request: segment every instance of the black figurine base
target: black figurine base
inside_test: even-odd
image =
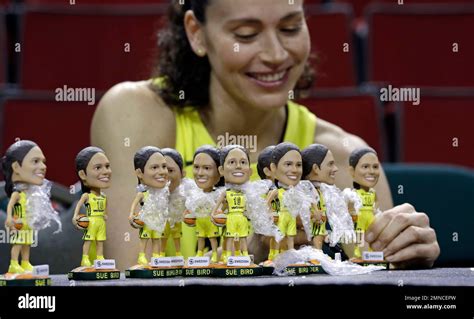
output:
[[[163,278],[170,278],[183,275],[183,267],[153,267],[149,266],[135,265],[125,271],[125,278],[140,278],[144,279]]]
[[[120,279],[120,271],[116,269],[106,270],[98,270],[93,267],[79,267],[74,269],[68,273],[68,280],[86,281],[109,280],[116,280]]]

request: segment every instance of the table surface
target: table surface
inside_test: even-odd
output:
[[[325,274],[321,274],[304,276],[289,276],[283,277],[273,276],[269,276],[234,278],[203,278],[183,277],[148,279],[127,279],[122,272],[120,280],[92,281],[69,281],[66,275],[51,275],[53,286],[187,286],[191,285],[232,286],[254,286],[277,285],[363,285],[430,286],[469,286],[474,287],[474,268],[435,268],[424,270],[392,270],[378,271],[364,275],[342,276],[333,276]]]

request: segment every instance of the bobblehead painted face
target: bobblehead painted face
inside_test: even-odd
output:
[[[168,172],[168,178],[170,182],[170,187],[169,185],[170,192],[174,191],[180,184],[183,177],[184,177],[178,165],[171,157],[167,156],[165,156],[166,163]]]
[[[112,173],[109,160],[104,153],[96,153],[90,160],[87,166],[86,170],[85,175],[80,173],[80,176],[84,184],[90,188],[106,189],[106,188],[110,187],[110,182]]]
[[[280,160],[276,166],[273,162],[271,165],[272,171],[275,179],[284,184],[290,186],[295,186],[301,180],[302,174],[302,159],[301,155],[298,151],[292,150],[284,155]]]
[[[335,185],[335,179],[337,171],[338,173],[338,168],[335,163],[335,161],[333,155],[331,151],[328,151],[326,156],[322,163],[320,168],[316,168],[318,174],[317,179],[317,181],[331,185]]]
[[[287,102],[288,92],[294,88],[303,71],[310,52],[310,38],[303,11],[303,0],[296,0],[290,4],[286,1],[264,0],[220,0],[211,1],[206,10],[206,22],[203,28],[203,47],[212,67],[211,76],[211,89],[214,84],[217,92],[232,99],[241,105],[246,105],[264,110],[279,108]]]
[[[164,156],[160,153],[156,152],[149,158],[144,168],[144,172],[137,171],[137,176],[141,179],[142,184],[155,188],[164,188],[168,180],[168,173],[167,162]]]
[[[367,190],[373,187],[377,184],[380,174],[380,165],[379,161],[377,157],[374,153],[368,153],[361,157],[355,169],[351,167],[352,176],[355,182],[359,184],[363,188]]]
[[[12,166],[13,170],[12,181],[15,182],[21,182],[29,184],[38,185],[42,185],[45,177],[47,167],[45,166],[46,161],[45,157],[39,147],[35,146],[27,153],[22,162],[21,165],[17,162],[14,162]]]
[[[208,154],[204,153],[198,153],[194,159],[193,166],[193,174],[195,182],[197,186],[206,192],[210,192],[213,188],[219,181],[220,177],[217,165],[214,161]]]
[[[236,184],[238,185],[243,184],[250,179],[251,171],[249,160],[246,153],[240,149],[236,148],[230,151],[227,156],[224,162],[224,165],[219,167],[219,171],[224,178],[227,183]]]

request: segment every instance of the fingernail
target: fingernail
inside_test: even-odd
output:
[[[393,256],[394,255],[385,257],[385,259],[386,261],[391,262],[393,261]]]
[[[370,242],[374,240],[374,236],[373,233],[369,232],[368,234],[367,232],[366,239],[369,243]]]
[[[375,243],[371,244],[372,249],[376,251],[379,251],[381,247],[381,243],[377,241]]]

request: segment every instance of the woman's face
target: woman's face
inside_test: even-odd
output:
[[[362,188],[367,189],[374,187],[377,183],[380,175],[380,165],[379,161],[377,157],[374,153],[368,153],[361,157],[358,163],[355,168],[351,170],[354,181],[359,184]]]
[[[165,158],[161,153],[156,152],[149,158],[144,168],[144,172],[138,175],[138,176],[143,184],[155,188],[161,188],[165,187],[168,180],[168,172],[167,163]]]
[[[211,76],[211,96],[217,94],[221,98],[226,95],[240,104],[265,110],[281,107],[288,101],[289,94],[302,74],[310,51],[310,39],[303,11],[303,0],[295,0],[293,5],[286,0],[212,0],[207,8],[206,13],[206,23],[204,27],[204,37],[206,52],[212,67]]]
[[[83,183],[90,188],[106,189],[106,188],[110,187],[110,181],[112,172],[110,167],[110,163],[108,159],[104,153],[99,152],[94,155],[90,160],[86,168],[86,173],[83,180]]]
[[[195,182],[197,186],[207,192],[211,191],[218,182],[220,178],[217,165],[214,161],[208,154],[204,153],[200,153],[195,156],[193,166],[193,174]]]
[[[334,158],[332,153],[329,149],[328,151],[325,158],[321,164],[321,166],[318,172],[318,181],[324,183],[331,185],[335,185],[335,180],[336,174],[338,171],[338,167],[336,166]]]
[[[44,155],[39,147],[35,146],[27,153],[20,165],[13,165],[13,171],[12,182],[21,182],[29,184],[38,185],[42,185],[44,180],[47,168],[45,164],[46,160]]]
[[[276,166],[273,162],[271,165],[273,176],[275,176],[275,179],[284,184],[290,186],[296,186],[301,179],[302,173],[302,158],[300,153],[294,150],[291,150],[284,155],[279,161]]]
[[[245,183],[250,179],[251,171],[249,160],[247,154],[240,149],[236,148],[230,151],[227,156],[225,160],[224,165],[219,167],[219,171],[224,177],[226,183],[236,184],[240,185]]]
[[[180,184],[183,177],[180,169],[178,165],[171,157],[167,156],[165,156],[166,163],[168,172],[168,179],[170,180],[170,184],[169,188],[171,192],[175,190]]]

